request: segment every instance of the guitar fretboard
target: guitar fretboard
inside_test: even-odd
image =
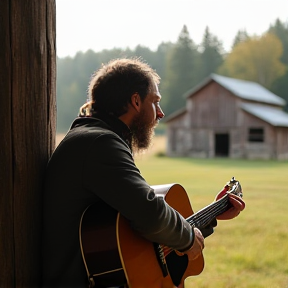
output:
[[[228,195],[227,193],[225,196],[211,204],[205,207],[186,219],[190,224],[192,226],[198,228],[202,228],[206,226],[217,216],[221,214],[226,211],[229,206]]]

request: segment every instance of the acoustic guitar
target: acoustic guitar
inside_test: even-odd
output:
[[[180,256],[173,250],[161,244],[149,242],[132,229],[126,219],[118,212],[102,202],[99,204],[94,204],[89,206],[83,213],[81,219],[79,228],[80,246],[90,285],[90,287],[106,287],[119,286],[123,285],[130,288],[161,288],[184,287],[184,281],[187,277],[200,274],[204,267],[204,260],[202,255],[189,262],[187,255]],[[233,177],[224,188],[224,196],[194,214],[187,194],[184,188],[178,184],[169,184],[152,186],[157,197],[163,197],[167,203],[180,213],[190,224],[191,226],[199,228],[203,233],[204,237],[208,236],[205,229],[216,217],[229,209],[231,204],[228,199],[228,194],[232,193],[242,198],[242,191],[240,183]]]

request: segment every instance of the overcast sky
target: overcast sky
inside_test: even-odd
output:
[[[133,49],[139,44],[154,50],[162,42],[176,42],[183,25],[187,26],[191,37],[196,45],[201,43],[206,25],[212,34],[218,37],[223,43],[225,50],[229,51],[236,33],[241,29],[246,29],[249,35],[260,35],[268,29],[270,24],[274,24],[277,18],[284,22],[288,22],[288,0],[56,0],[57,51],[58,57],[73,56],[79,51],[85,52],[89,49],[96,51],[115,48],[129,48]]]

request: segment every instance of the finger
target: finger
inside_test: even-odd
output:
[[[204,240],[204,238],[201,231],[199,230],[201,229],[195,228],[194,229],[195,236],[199,238]]]
[[[202,250],[205,248],[204,242],[201,238],[201,240],[197,238],[196,237],[196,241],[197,241],[201,251]]]
[[[232,207],[225,212],[221,214],[216,217],[219,220],[228,220],[232,219],[236,217],[240,214],[240,210],[238,210],[233,207]]]
[[[201,249],[203,250],[204,248],[204,238],[201,232],[198,228],[194,228],[195,238],[195,239],[198,243]]]
[[[240,198],[233,194],[229,194],[229,200],[231,204],[236,210],[243,211],[245,207],[245,202]]]
[[[186,251],[182,252],[175,250],[176,254],[179,256],[184,256],[182,255],[187,254],[191,255],[189,257],[195,258],[198,257],[201,252],[204,248],[204,238],[201,232],[198,228],[194,228],[194,238],[193,245]]]
[[[182,256],[186,254],[185,253],[175,250],[175,252],[178,256]]]
[[[226,186],[217,194],[216,199],[217,200],[221,199],[227,192],[228,190],[227,186]]]
[[[245,206],[245,204],[244,200],[240,197],[234,194],[230,193],[229,196],[230,197],[231,197],[238,200],[240,202]]]

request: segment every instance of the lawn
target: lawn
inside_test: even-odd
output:
[[[288,161],[235,160],[223,158],[219,159],[202,159],[158,157],[152,153],[136,157],[136,162],[143,176],[150,185],[173,183],[180,183],[188,193],[194,212],[211,203],[219,190],[234,176],[242,185],[246,209],[235,219],[228,221],[219,221],[214,234],[206,238],[204,251],[205,265],[204,271],[198,276],[189,277],[185,283],[185,288],[265,288],[288,288],[288,282]]]

